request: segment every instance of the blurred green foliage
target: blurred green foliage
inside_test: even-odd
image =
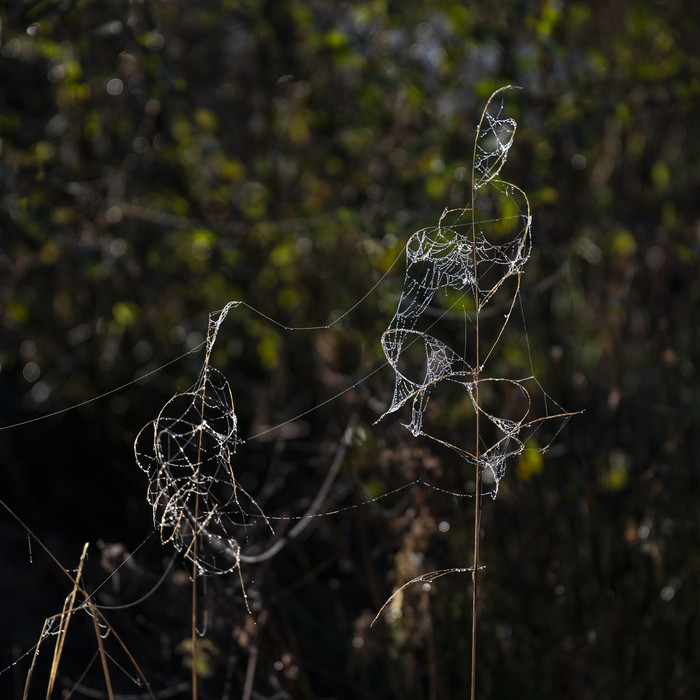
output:
[[[534,253],[524,276],[523,305],[527,333],[516,322],[500,347],[502,376],[524,376],[532,365],[543,388],[568,410],[587,410],[563,431],[542,463],[529,451],[510,472],[483,517],[485,575],[479,612],[479,694],[491,698],[691,698],[700,693],[698,464],[696,458],[699,265],[700,117],[700,12],[682,1],[534,2],[217,0],[212,1],[20,0],[0,7],[0,408],[4,425],[66,408],[142,377],[204,341],[208,313],[237,298],[285,327],[325,326],[390,274],[357,310],[327,331],[290,332],[241,307],[223,327],[213,361],[231,379],[243,437],[298,416],[352,386],[339,399],[242,448],[241,478],[272,516],[300,515],[319,486],[352,411],[360,415],[361,434],[323,511],[361,503],[419,478],[461,492],[470,478],[452,456],[411,438],[397,423],[371,427],[391,399],[388,372],[367,376],[382,360],[379,338],[392,315],[402,278],[400,253],[411,232],[436,222],[444,208],[467,204],[474,127],[492,89],[515,83],[525,89],[507,96],[506,107],[520,122],[506,176],[528,193],[534,210]],[[471,524],[465,501],[418,487],[319,521],[312,535],[244,576],[267,620],[252,627],[234,581],[211,581],[205,595],[210,613],[201,697],[239,697],[250,653],[256,653],[259,697],[456,697],[468,686],[469,575],[445,576],[428,591],[406,590],[400,615],[369,630],[368,623],[395,586],[426,570],[467,565]],[[195,381],[201,358],[193,354],[138,383],[73,412],[0,433],[3,494],[73,567],[76,541],[105,539],[137,545],[152,526],[129,442],[172,393]],[[116,615],[155,689],[169,689],[187,681],[188,587],[174,577],[138,610]],[[15,601],[60,600],[66,592],[57,576],[48,598],[38,573],[26,567],[25,535],[3,520],[9,542],[5,564],[1,666],[11,661],[10,646],[31,647],[50,608],[38,613]],[[164,553],[154,542],[135,557],[143,572],[122,569],[120,601],[147,591]],[[66,677],[78,678],[87,654],[80,646],[65,656]],[[465,424],[445,406],[444,430],[457,442]],[[95,582],[107,576],[95,556]],[[96,668],[82,682],[100,684]]]

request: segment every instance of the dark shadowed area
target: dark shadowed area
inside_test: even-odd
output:
[[[228,509],[204,518],[213,535],[199,541],[210,575],[198,577],[198,700],[297,698],[469,698],[471,643],[471,574],[457,572],[407,587],[370,623],[397,586],[428,572],[472,565],[474,469],[454,450],[402,427],[412,419],[410,403],[378,420],[396,400],[394,375],[381,341],[406,293],[404,248],[414,231],[437,225],[443,210],[470,206],[475,130],[490,94],[508,84],[495,105],[519,124],[502,176],[528,194],[532,217],[532,249],[512,314],[488,364],[489,376],[518,379],[534,374],[532,411],[584,411],[560,426],[543,427],[508,464],[495,499],[483,499],[477,633],[477,698],[655,700],[700,697],[700,470],[692,437],[699,424],[700,188],[700,9],[679,0],[493,2],[276,0],[19,0],[0,6],[0,497],[60,562],[59,567],[6,509],[0,509],[0,696],[19,700],[38,640],[42,639],[28,697],[45,697],[59,621],[42,638],[44,619],[59,615],[70,591],[85,542],[89,545],[80,580],[113,628],[102,639],[114,698],[150,697],[121,640],[157,698],[192,698],[192,532],[163,516],[168,510],[151,485],[157,459],[134,453],[134,440],[174,394],[195,388],[204,363],[209,314],[234,301],[211,349],[210,399],[232,396],[237,424],[230,436],[232,413],[210,419],[205,446],[181,437],[198,421],[172,420],[161,433],[184,475],[193,453],[229,459],[238,490],[217,481],[215,501]],[[71,616],[52,697],[109,698],[92,616],[81,610]],[[425,422],[444,443],[472,449],[474,412],[460,384],[433,394]],[[445,292],[429,303],[442,342],[471,358],[468,311],[445,315],[459,301]],[[518,384],[491,384],[489,411],[518,414]],[[484,333],[503,314],[495,304],[484,318]]]

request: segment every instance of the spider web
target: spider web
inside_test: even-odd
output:
[[[232,461],[238,443],[236,415],[230,386],[225,377],[210,364],[211,353],[221,324],[231,308],[240,302],[229,302],[223,309],[210,315],[204,364],[198,380],[191,390],[176,395],[165,404],[156,418],[141,429],[134,444],[136,462],[149,478],[147,498],[153,510],[154,524],[163,544],[170,543],[197,567],[197,574],[208,575],[229,573],[240,566],[241,549],[237,536],[240,529],[248,524],[249,511],[255,511],[272,530],[271,525],[254,499],[237,481]]]
[[[404,284],[393,319],[382,336],[381,343],[388,362],[396,373],[392,402],[379,420],[407,405],[410,409],[410,421],[402,424],[415,436],[428,437],[454,450],[469,463],[488,473],[492,487],[483,490],[495,497],[509,459],[525,450],[524,429],[540,425],[542,421],[567,415],[559,413],[538,419],[531,419],[532,398],[525,384],[535,378],[509,379],[488,377],[487,364],[511,317],[519,297],[521,277],[531,252],[531,219],[529,201],[520,188],[498,177],[515,137],[516,121],[503,115],[503,106],[493,102],[498,90],[488,102],[478,127],[474,149],[471,206],[464,208],[444,211],[437,225],[412,234],[405,247],[406,267]],[[432,394],[444,383],[455,385],[467,396],[473,411],[489,424],[490,430],[480,430],[472,449],[451,443],[439,437],[432,427],[426,427],[426,413]],[[461,314],[465,320],[465,351],[460,353],[436,335],[440,319]],[[495,393],[516,394],[519,413],[502,415],[486,406],[486,399]],[[490,321],[488,343],[483,351],[485,319]]]

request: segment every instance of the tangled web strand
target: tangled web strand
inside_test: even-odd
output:
[[[227,379],[210,364],[211,354],[220,326],[230,309],[240,304],[234,301],[210,315],[204,364],[198,380],[190,390],[176,395],[165,404],[155,419],[142,428],[135,440],[134,447],[136,462],[149,478],[147,498],[153,510],[154,523],[163,544],[170,543],[195,566],[198,575],[225,574],[240,567],[241,549],[237,534],[247,525],[248,514],[252,511],[272,529],[265,515],[250,494],[237,482],[232,461],[238,442],[237,422],[231,390]]]

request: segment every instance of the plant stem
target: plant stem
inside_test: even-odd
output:
[[[203,444],[204,420],[209,352],[207,352],[202,381],[202,395],[200,415],[199,438],[197,456],[197,465],[195,473],[195,506],[192,551],[193,560],[192,577],[192,619],[191,632],[192,676],[192,700],[197,700],[198,692],[197,649],[197,574],[198,568],[197,561],[198,553],[199,517],[200,503],[199,482]]]
[[[475,700],[476,696],[476,641],[477,589],[477,573],[479,565],[479,532],[480,510],[480,485],[479,464],[477,460],[476,469],[475,494],[475,513],[474,536],[474,549],[472,579],[472,632],[471,653],[471,700]]]
[[[192,585],[192,617],[191,640],[192,668],[192,700],[197,700],[197,636],[196,632],[197,626],[197,616],[196,612],[197,604],[197,580],[196,576],[197,568],[196,563],[193,564]],[[193,556],[197,557],[197,546],[195,542],[193,549]]]
[[[471,700],[475,700],[476,694],[476,641],[477,589],[477,576],[479,565],[479,537],[480,515],[480,492],[481,488],[480,479],[480,426],[479,395],[480,359],[479,348],[479,325],[478,292],[476,272],[476,240],[475,225],[473,221],[474,239],[474,293],[476,304],[475,326],[476,338],[476,346],[475,351],[476,357],[475,384],[474,395],[477,408],[475,412],[475,479],[474,502],[474,536],[472,574],[472,628],[471,651]],[[472,218],[474,215],[474,210],[472,205]],[[474,200],[474,194],[472,194],[472,203]]]
[[[471,219],[472,241],[473,279],[475,308],[475,354],[474,397],[476,405],[475,416],[475,447],[474,451],[475,461],[474,520],[474,535],[472,577],[472,624],[471,647],[471,683],[470,696],[471,700],[476,700],[476,637],[477,629],[476,625],[477,603],[477,575],[479,564],[479,537],[480,503],[480,424],[479,397],[479,381],[481,370],[480,359],[479,303],[476,210],[476,161],[479,135],[488,103],[477,126],[475,135],[472,161],[471,184]]]

